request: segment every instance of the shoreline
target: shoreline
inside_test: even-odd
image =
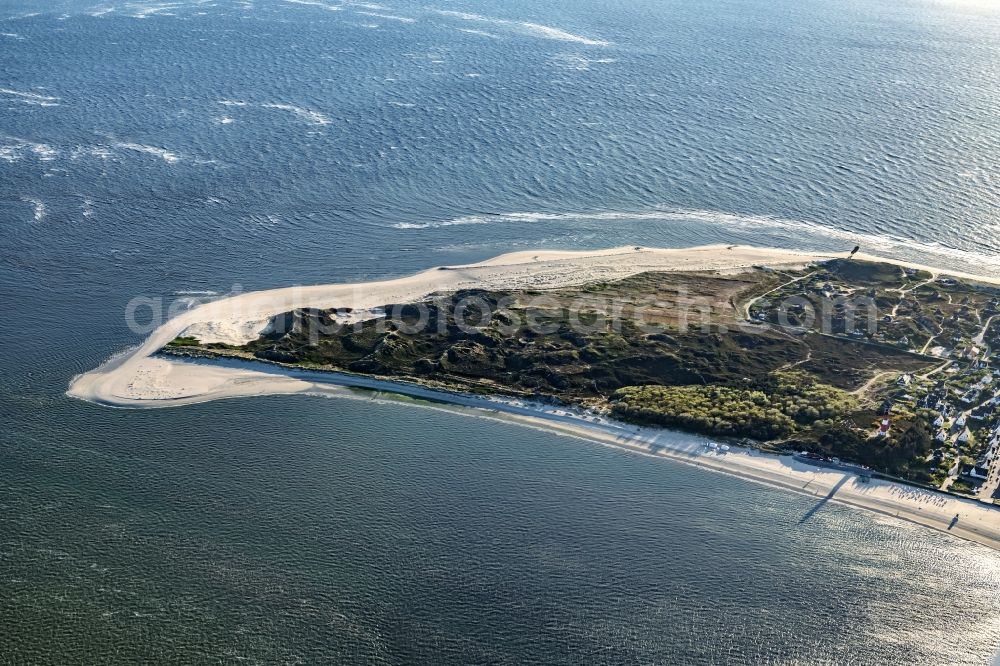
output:
[[[551,289],[604,280],[614,280],[649,271],[727,271],[747,269],[760,264],[791,267],[828,259],[833,255],[811,254],[787,250],[736,246],[713,245],[681,249],[659,249],[622,247],[599,251],[524,251],[501,255],[477,264],[431,268],[409,276],[383,281],[290,287],[244,293],[204,303],[180,314],[160,325],[137,347],[71,379],[67,396],[117,407],[155,407],[183,405],[195,401],[241,395],[256,395],[268,388],[253,385],[254,376],[213,372],[188,372],[182,378],[167,361],[152,359],[156,352],[181,334],[195,335],[204,343],[218,342],[241,345],[259,337],[273,316],[299,308],[349,307],[357,313],[392,303],[415,302],[433,293],[472,288],[500,288]],[[294,392],[289,386],[280,392]]]
[[[289,384],[264,386],[252,372],[187,371],[182,378],[167,360],[153,358],[157,351],[181,334],[192,335],[204,343],[216,342],[240,345],[257,338],[266,329],[272,316],[295,309],[341,307],[363,312],[391,303],[413,303],[433,293],[473,288],[514,288],[544,290],[619,279],[644,272],[711,271],[722,273],[748,270],[760,265],[789,268],[846,256],[842,254],[812,253],[780,249],[719,244],[675,249],[620,247],[597,251],[523,251],[505,254],[474,264],[431,268],[409,276],[382,281],[287,287],[232,295],[198,305],[160,324],[138,347],[112,357],[96,369],[74,376],[66,392],[68,396],[108,406],[139,408],[176,406],[225,397],[297,392],[303,389]],[[999,285],[1000,278],[970,275],[858,253],[860,260],[876,261]]]
[[[276,378],[300,380],[306,385],[302,394],[326,397],[352,397],[353,391],[365,391],[372,400],[398,401],[403,398],[417,399],[416,406],[508,423],[582,440],[631,453],[683,463],[817,499],[816,509],[829,502],[871,512],[938,531],[1000,551],[1000,509],[977,501],[886,480],[860,481],[857,474],[809,465],[788,455],[773,454],[733,445],[725,453],[708,447],[717,440],[707,436],[662,428],[629,424],[568,405],[540,403],[497,395],[479,395],[429,387],[413,382],[334,371],[299,369],[256,361],[229,359],[177,361],[188,366],[242,369],[260,366],[262,373]]]
[[[560,406],[560,414],[495,396],[484,398],[356,375],[346,379],[319,370],[326,377],[302,376],[306,372],[283,367],[279,372],[168,359],[156,353],[179,334],[193,334],[203,342],[242,344],[259,336],[274,315],[304,307],[351,307],[356,313],[392,303],[416,302],[432,293],[470,288],[509,288],[552,289],[598,281],[620,279],[646,271],[742,271],[757,265],[789,268],[845,256],[742,246],[713,245],[682,249],[616,248],[600,251],[530,251],[507,254],[471,265],[432,268],[410,276],[384,281],[282,288],[235,295],[201,304],[163,323],[137,347],[113,357],[97,368],[73,378],[66,395],[113,408],[164,408],[227,398],[302,393],[343,395],[350,388],[390,392],[446,404],[446,408],[468,414],[496,418],[655,457],[665,457],[777,487],[860,508],[919,524],[1000,550],[1000,512],[988,505],[885,481],[860,482],[849,473],[814,468],[790,458],[734,447],[726,454],[708,453],[704,446],[710,439],[675,431],[637,427],[604,419],[588,420]],[[858,259],[890,263],[998,285],[1000,280],[952,272],[858,253]]]

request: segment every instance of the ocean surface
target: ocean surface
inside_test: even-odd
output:
[[[256,0],[162,1],[0,0],[0,663],[988,664],[1000,643],[1000,556],[987,549],[897,521],[799,496],[669,461],[648,459],[578,440],[359,393],[354,398],[271,397],[150,411],[110,410],[64,397],[69,379],[142,340],[125,322],[125,307],[137,295],[169,306],[213,293],[406,274],[435,265],[475,261],[513,249],[744,243],[819,250],[863,250],[949,268],[995,274],[1000,268],[1000,8],[991,0],[702,0],[414,1]]]

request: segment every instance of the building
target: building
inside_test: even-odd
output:
[[[962,475],[970,479],[978,481],[982,481],[987,479],[989,475],[989,470],[977,465],[973,465],[963,470]]]
[[[981,391],[973,387],[960,397],[960,401],[966,404],[970,404],[975,402],[979,399],[981,395]]]
[[[987,403],[971,411],[970,418],[979,421],[984,421],[992,418],[996,411],[996,405],[992,403]]]

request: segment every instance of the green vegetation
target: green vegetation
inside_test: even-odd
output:
[[[168,343],[168,346],[173,347],[196,347],[201,344],[199,339],[194,337],[188,337],[180,336]]]
[[[816,429],[813,440],[801,442],[803,448],[818,453],[855,461],[870,466],[875,469],[923,482],[931,482],[932,473],[923,461],[931,451],[933,443],[931,431],[926,421],[918,419],[908,423],[901,421],[896,423],[900,433],[892,437],[872,437],[864,431],[843,423]]]
[[[750,315],[755,319],[777,325],[801,326],[810,330],[844,337],[851,336],[855,341],[889,346],[919,354],[932,345],[950,346],[976,336],[989,316],[996,311],[999,293],[995,287],[965,282],[951,278],[936,279],[926,271],[906,269],[891,264],[842,260],[835,260],[799,274],[800,280],[785,285],[754,306]]]
[[[208,343],[202,343],[198,338],[189,336],[180,336],[168,343],[167,347],[179,350],[200,349],[223,351],[228,350],[239,350],[243,348],[220,342]]]
[[[845,259],[838,259],[826,263],[824,267],[829,274],[854,285],[874,286],[879,285],[895,286],[906,278],[903,269],[896,265],[878,262],[868,262]]]
[[[673,386],[636,386],[619,389],[614,396],[614,414],[626,419],[718,435],[746,437],[762,440],[786,438],[811,426],[827,425],[858,407],[856,401],[844,391],[818,382],[812,377],[803,373],[785,373],[775,372],[761,381],[747,382],[745,386],[732,387],[711,385]]]
[[[957,478],[951,485],[950,491],[965,494],[972,495],[977,485],[967,479]]]
[[[165,353],[245,358],[320,370],[335,370],[394,377],[476,393],[497,393],[556,400],[612,412],[624,420],[760,441],[854,461],[922,483],[941,483],[953,457],[949,450],[932,460],[937,413],[917,402],[936,389],[946,401],[967,390],[969,375],[956,371],[942,372],[942,361],[918,352],[925,345],[943,345],[960,353],[1000,305],[1000,293],[888,264],[838,260],[796,271],[756,270],[740,275],[649,272],[625,279],[556,290],[467,290],[435,296],[421,304],[387,304],[366,318],[346,320],[336,308],[295,310],[277,315],[262,337],[238,348],[181,336],[167,345]],[[877,306],[877,333],[858,320],[859,333],[848,334],[849,304],[870,302]],[[809,324],[809,306],[829,319]],[[883,417],[891,420],[888,435],[876,436]],[[1000,319],[996,320],[985,338],[1000,335]],[[679,294],[694,306],[678,309]],[[753,325],[743,321],[747,302]],[[456,314],[469,301],[480,304]],[[802,326],[788,329],[782,319]]]

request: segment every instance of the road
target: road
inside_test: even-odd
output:
[[[897,312],[905,297],[905,295],[921,287],[934,282],[938,279],[938,275],[934,273],[931,278],[920,283],[907,288],[902,287],[898,289],[887,289],[886,292],[892,292],[899,293],[900,297],[899,300],[891,312],[891,316],[895,319]]]
[[[977,494],[977,498],[984,502],[992,503],[993,499],[993,495],[1000,486],[1000,456],[994,458],[989,470],[988,477],[981,486],[980,490]]]
[[[791,279],[751,299],[744,304],[742,315],[745,320],[750,320],[750,310],[752,306],[763,298],[790,285],[802,280],[806,279],[816,274],[821,269],[817,269],[799,277]]]
[[[988,502],[993,502],[992,497],[1000,485],[1000,455],[996,455],[993,460],[989,468],[988,477],[983,483],[977,496],[981,501]],[[978,345],[983,345],[986,334],[993,321],[999,315],[993,315],[986,322],[980,334],[973,339],[973,342]],[[984,357],[988,358],[991,351],[988,345],[984,351]]]
[[[986,322],[983,327],[981,331],[977,336],[972,339],[973,343],[977,345],[982,345],[985,339],[985,336],[991,324],[998,315],[992,315]]]
[[[886,372],[879,372],[873,375],[867,382],[857,389],[851,392],[852,395],[863,396],[869,391],[876,382],[885,377],[898,375],[899,371],[888,371]]]

